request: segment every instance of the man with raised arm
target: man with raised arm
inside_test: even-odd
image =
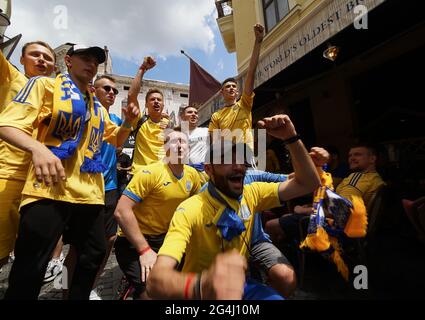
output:
[[[281,183],[255,183],[244,185],[247,157],[242,153],[247,145],[226,140],[221,140],[211,145],[208,154],[211,163],[205,164],[205,169],[210,178],[207,188],[202,192],[181,203],[175,212],[167,234],[147,283],[148,294],[154,298],[177,299],[274,299],[281,297],[272,289],[251,281],[245,283],[246,259],[251,253],[250,245],[254,230],[255,212],[279,206],[281,202],[312,192],[320,185],[320,180],[313,162],[300,139],[289,117],[285,115],[279,115],[259,121],[260,128],[266,128],[268,133],[284,141],[288,146],[294,166],[294,178]],[[175,268],[185,253],[185,258],[182,272],[177,272]]]

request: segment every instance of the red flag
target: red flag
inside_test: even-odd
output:
[[[193,60],[189,56],[190,62],[190,77],[189,100],[189,105],[195,105],[199,106],[204,103],[221,89],[221,85],[219,81],[218,81]]]

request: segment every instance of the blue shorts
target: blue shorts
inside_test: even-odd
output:
[[[284,300],[284,298],[280,295],[279,295],[277,291],[272,288],[255,281],[251,279],[247,279],[245,283],[244,291],[243,300]]]

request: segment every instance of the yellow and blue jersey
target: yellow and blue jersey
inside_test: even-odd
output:
[[[141,232],[146,235],[158,235],[166,233],[175,210],[181,202],[185,200],[199,191],[201,186],[199,176],[195,169],[185,165],[182,177],[176,177],[166,163],[160,161],[150,165],[142,166],[139,170],[133,177],[123,194],[138,203],[133,210]],[[119,236],[123,236],[122,230],[119,230]]]

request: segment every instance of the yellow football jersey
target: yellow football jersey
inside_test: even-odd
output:
[[[375,172],[369,173],[362,173],[358,172],[356,173],[352,173],[339,184],[336,190],[337,193],[351,201],[353,194],[363,198],[364,203],[367,208],[372,197],[376,192],[381,185],[385,184],[379,174]]]
[[[163,118],[161,122],[155,123],[149,117],[142,125],[138,131],[135,143],[131,173],[134,175],[138,170],[141,166],[148,165],[155,162],[159,161],[163,159],[165,155],[164,147],[164,138],[163,134],[164,128],[163,130],[160,126],[162,122],[164,125],[168,124],[168,119]]]
[[[23,192],[23,199],[21,207],[29,203],[45,198],[73,203],[94,204],[104,204],[104,181],[101,173],[93,174],[80,172],[80,168],[84,160],[84,154],[89,143],[87,126],[85,126],[81,140],[75,153],[68,159],[62,160],[67,179],[49,187],[37,181],[34,168],[31,161]],[[37,77],[31,79],[15,98],[0,115],[0,126],[9,126],[17,128],[32,136],[39,141],[43,142],[52,113],[53,105],[53,95],[55,79],[44,77]],[[115,145],[116,143],[116,136],[119,129],[109,118],[108,114],[103,111],[104,121],[104,131],[103,140]]]
[[[0,177],[4,179],[19,180],[24,181],[28,170],[29,162],[31,160],[31,156],[27,153],[1,140],[0,141]],[[27,82],[28,78],[8,62],[0,50],[0,114],[24,86]]]
[[[141,231],[144,235],[154,235],[165,234],[168,230],[170,222],[175,210],[180,203],[198,192],[202,186],[197,171],[193,168],[185,165],[182,177],[176,177],[171,170],[168,165],[161,161],[146,166],[142,166],[137,173],[133,177],[123,194],[137,202],[134,211],[137,220]],[[120,229],[118,235],[124,236]]]
[[[245,142],[254,151],[254,146],[252,130],[252,116],[251,112],[253,103],[254,93],[248,97],[244,92],[240,99],[233,106],[225,107],[215,112],[212,116],[209,125],[209,132],[213,132],[213,130],[218,129],[223,130],[227,129],[231,130],[233,135],[234,136],[229,139],[236,138],[236,142]]]
[[[215,224],[218,219],[225,208],[223,204],[209,194],[208,189],[192,197],[180,204],[176,210],[172,219],[169,230],[162,246],[158,254],[173,257],[178,263],[186,253],[183,269],[184,272],[194,272],[198,273],[208,268],[218,253],[229,250],[234,248],[239,251],[241,255],[248,256],[247,245],[251,244],[252,232],[255,220],[255,212],[258,212],[275,207],[280,206],[280,202],[278,194],[279,183],[267,183],[257,182],[249,185],[245,185],[243,191],[243,197],[240,203],[236,200],[230,199],[221,193],[220,194],[238,214],[244,223],[246,230],[239,236],[229,241],[224,240],[219,233]]]

